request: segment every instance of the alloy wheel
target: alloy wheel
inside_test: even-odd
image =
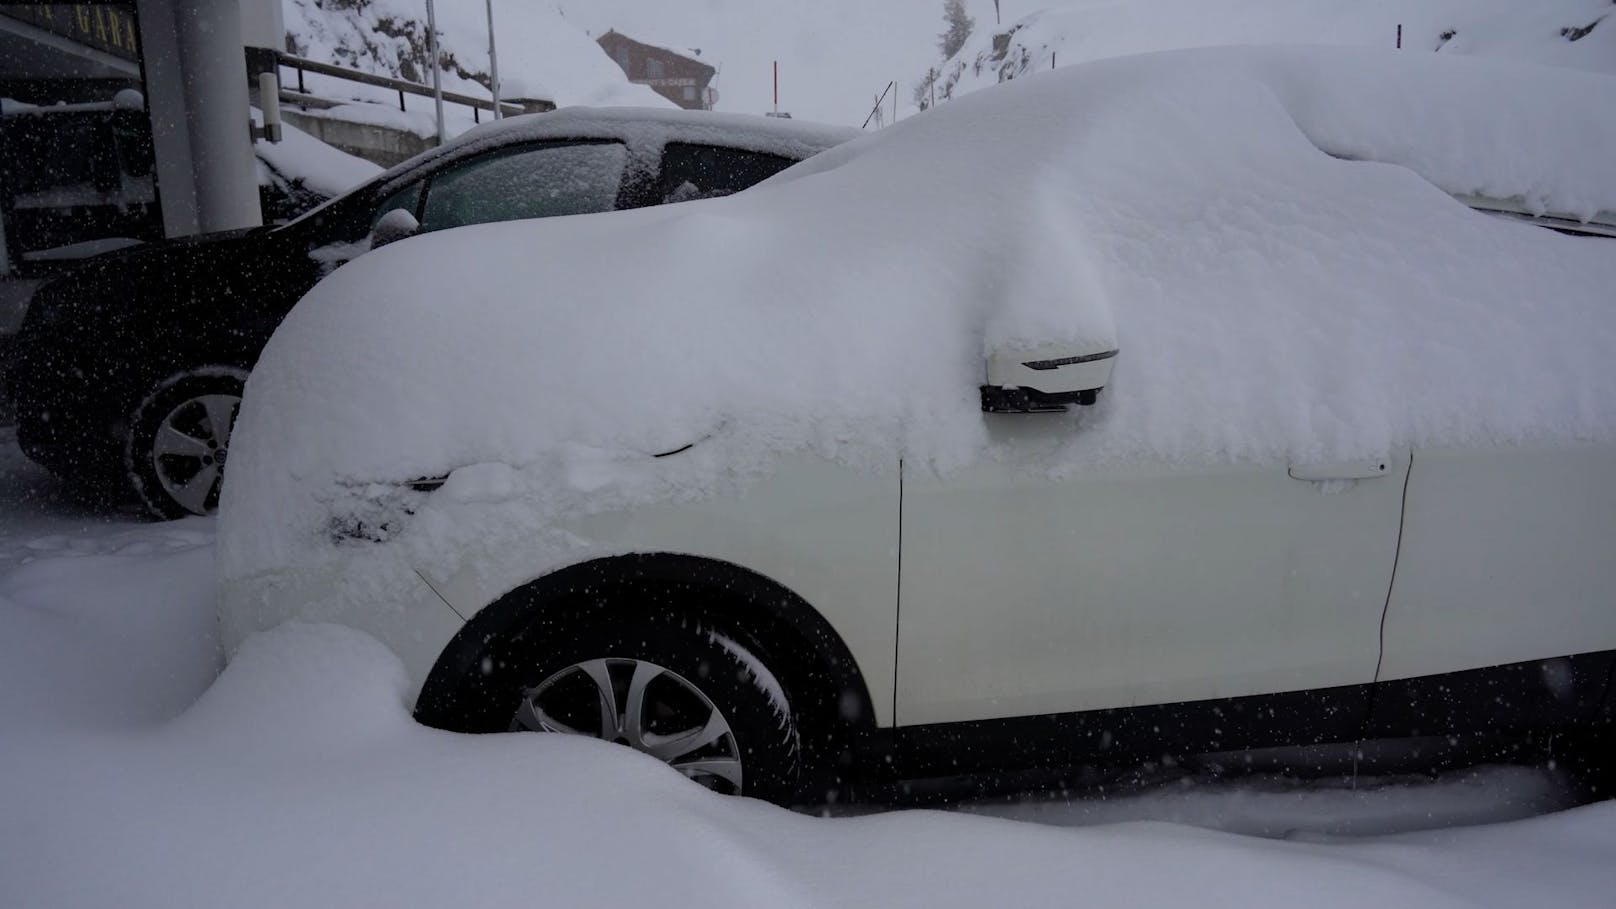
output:
[[[161,420],[152,443],[152,463],[163,493],[192,514],[207,514],[216,509],[233,425],[241,400],[239,395],[212,393],[189,398],[176,406]]]
[[[510,724],[511,731],[536,731],[588,736],[626,745],[663,761],[686,776],[716,791],[740,795],[743,779],[740,751],[728,720],[706,695],[687,679],[659,665],[635,659],[607,658],[584,661],[565,667],[526,692]]]

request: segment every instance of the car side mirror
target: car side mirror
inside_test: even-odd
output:
[[[420,232],[420,224],[414,215],[406,209],[400,208],[386,212],[375,224],[370,235],[372,250],[388,244],[414,235]]]
[[[1097,401],[1099,391],[1108,383],[1118,350],[1082,349],[1069,345],[1020,345],[996,349],[989,354],[986,365],[986,381],[981,387],[982,410],[994,413],[1022,413],[1064,411],[1069,404],[1092,405]]]

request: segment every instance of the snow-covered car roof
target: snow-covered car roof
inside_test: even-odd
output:
[[[1615,255],[1608,239],[1574,237],[1477,213],[1451,197],[1464,192],[1582,216],[1616,210],[1616,79],[1571,71],[1360,49],[1243,48],[1172,52],[1089,63],[981,91],[814,157],[747,191],[722,199],[620,213],[475,226],[405,240],[340,268],[298,304],[266,348],[245,395],[224,496],[220,562],[227,577],[270,569],[324,546],[333,504],[367,486],[466,471],[438,507],[484,508],[477,534],[530,533],[553,517],[723,491],[767,471],[781,452],[807,450],[835,459],[943,470],[990,455],[994,447],[978,402],[985,353],[1004,343],[1051,342],[1122,351],[1098,405],[1070,413],[1071,439],[1043,468],[1067,473],[1120,462],[1273,462],[1380,457],[1393,446],[1616,438]],[[650,458],[701,439],[684,457]]]

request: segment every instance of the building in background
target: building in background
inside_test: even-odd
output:
[[[248,75],[242,50],[247,46],[279,47],[282,37],[279,0],[93,0],[75,3],[0,3],[0,322],[0,336],[14,330],[37,282],[85,255],[153,239],[258,225],[261,217],[249,119]]]
[[[614,30],[610,30],[596,40],[619,66],[632,83],[646,85],[683,108],[697,110],[711,108],[717,94],[709,86],[717,70],[699,58],[699,50],[684,52],[639,42]]]

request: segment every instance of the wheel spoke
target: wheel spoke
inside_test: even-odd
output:
[[[652,736],[652,741],[647,742],[647,751],[652,755],[670,763],[676,763],[678,758],[683,757],[717,741],[730,733],[730,726],[715,709],[703,726],[677,735],[664,738]]]
[[[555,733],[574,735],[588,735],[556,720],[546,712],[530,697],[525,697],[514,718],[513,725],[529,731]]]
[[[169,423],[164,423],[160,428],[153,443],[153,453],[157,456],[180,456],[200,459],[209,455],[211,451],[206,441],[182,432]]]
[[[227,446],[232,431],[234,418],[240,399],[230,395],[205,395],[197,399],[206,412],[214,441],[221,447]]]
[[[220,480],[220,466],[216,463],[204,465],[198,472],[183,483],[168,484],[168,490],[177,503],[196,514],[206,514],[209,496]]]
[[[742,787],[742,769],[740,761],[735,758],[711,758],[671,763],[672,767],[692,779],[698,779],[703,776],[716,777],[726,780],[739,792]]]
[[[600,739],[615,740],[622,731],[622,721],[617,711],[615,691],[606,661],[602,659],[595,659],[579,664],[577,668],[586,674],[595,683],[600,703]]]
[[[646,689],[649,683],[663,672],[661,668],[646,662],[636,662],[627,693],[621,730],[630,745],[645,751],[646,745],[643,723]]]

